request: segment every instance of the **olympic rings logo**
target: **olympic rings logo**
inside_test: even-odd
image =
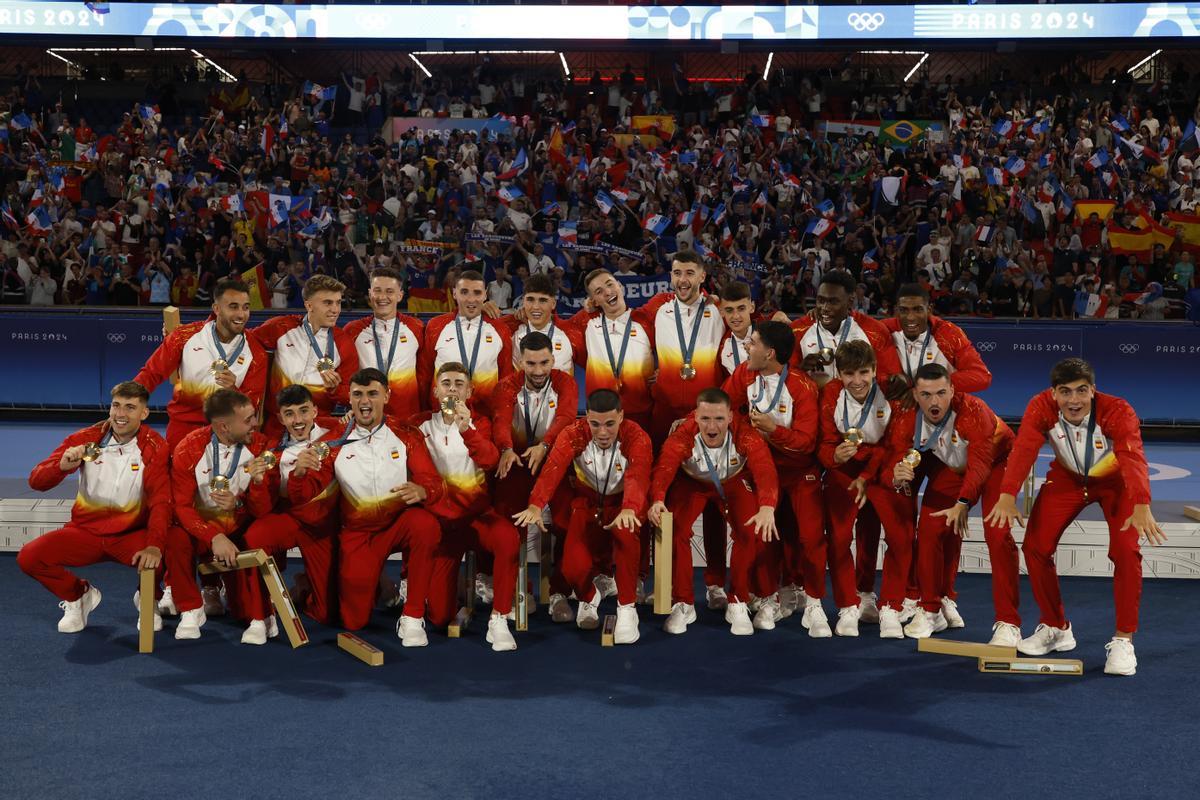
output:
[[[122,333],[107,333],[107,340],[111,343],[115,344],[119,344],[125,342],[126,338],[126,334]]]
[[[977,344],[977,350],[984,352],[991,352],[997,349],[997,343],[994,341],[984,341]]]
[[[1131,355],[1136,353],[1140,350],[1140,345],[1135,343],[1124,343],[1119,346],[1120,353]]]
[[[872,13],[859,13],[855,12],[848,15],[847,22],[853,29],[860,32],[867,31],[874,31],[881,27],[885,22],[885,18],[884,14],[876,12]]]

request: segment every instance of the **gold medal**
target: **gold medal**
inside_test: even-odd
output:
[[[914,469],[921,463],[922,457],[920,452],[915,449],[910,449],[901,460],[911,468]]]
[[[333,370],[335,369],[335,363],[331,358],[323,357],[317,360],[316,366],[317,372],[323,372]]]
[[[278,459],[274,451],[269,450],[262,453],[259,457],[262,462],[266,465],[267,469],[272,469],[278,465]]]
[[[209,483],[210,491],[229,491],[231,484],[230,478],[219,474],[211,476]]]
[[[696,377],[697,373],[696,369],[689,363],[684,363],[680,370],[680,375],[683,380],[687,381],[692,380]]]
[[[331,450],[330,445],[325,441],[317,441],[312,446],[312,448],[317,455],[319,459],[324,460],[329,454]]]
[[[858,427],[851,427],[844,433],[844,441],[857,446],[863,442],[863,433]]]
[[[819,355],[822,361],[826,363],[832,363],[835,352],[833,348],[828,346],[820,347]]]
[[[457,399],[452,396],[442,397],[439,404],[440,412],[448,423],[455,416],[457,404]]]
[[[223,357],[213,360],[210,366],[210,372],[214,375],[229,369],[229,364]]]
[[[81,460],[85,462],[93,462],[100,454],[100,448],[98,444],[94,442],[89,442],[84,447],[83,453],[81,455]]]

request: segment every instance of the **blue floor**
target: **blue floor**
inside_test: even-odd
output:
[[[918,654],[912,641],[881,641],[869,625],[860,639],[809,640],[795,616],[773,632],[733,638],[717,615],[704,611],[686,635],[672,638],[644,611],[641,642],[631,647],[600,648],[598,634],[550,624],[539,610],[516,653],[493,654],[483,640],[481,620],[461,641],[434,632],[428,649],[400,649],[390,617],[379,612],[363,635],[386,652],[386,665],[370,669],[335,648],[335,630],[309,625],[312,644],[293,652],[282,638],[258,649],[237,644],[240,628],[222,619],[209,622],[200,641],[175,642],[170,619],[153,655],[137,655],[132,571],[110,564],[81,570],[106,593],[86,632],[58,635],[56,601],[0,555],[0,602],[4,623],[0,699],[0,797],[219,797],[577,798],[586,797],[782,797],[833,793],[834,797],[1009,797],[1017,794],[1104,797],[1192,795],[1197,702],[1190,688],[1200,667],[1200,631],[1195,624],[1200,581],[1147,581],[1135,678],[1114,678],[1100,672],[1112,622],[1110,581],[1067,578],[1064,589],[1087,673],[1082,678],[982,675],[970,660]],[[986,640],[991,614],[987,576],[961,575],[959,605],[969,625],[954,638]],[[1023,585],[1027,633],[1036,621],[1027,583]]]

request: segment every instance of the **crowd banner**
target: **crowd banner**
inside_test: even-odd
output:
[[[958,319],[993,374],[992,386],[980,395],[1004,418],[1019,418],[1030,397],[1048,387],[1050,369],[1057,360],[1073,356],[1085,358],[1096,367],[1099,389],[1127,397],[1145,423],[1200,425],[1200,405],[1192,401],[1185,379],[1200,372],[1200,325],[1185,323],[1143,323],[1126,321],[1052,322]],[[110,387],[133,377],[162,340],[162,320],[160,310],[102,312],[82,310],[8,310],[0,316],[0,339],[5,345],[5,365],[11,379],[0,383],[0,408],[29,408],[98,409],[108,407]],[[618,275],[630,307],[640,307],[659,292],[670,291],[668,276]],[[450,308],[445,291],[413,289],[411,300],[423,305],[419,311],[433,313]],[[558,313],[568,317],[583,307],[584,295],[559,297]],[[170,398],[171,386],[163,385],[152,394],[152,406],[162,409]],[[204,319],[208,310],[184,308],[184,321]],[[254,312],[251,325],[257,325],[279,312]],[[343,325],[367,312],[358,310],[342,315]]]
[[[434,135],[444,138],[455,130],[479,134],[486,131],[494,135],[510,136],[512,131],[512,123],[506,119],[496,118],[480,119],[433,117],[391,117],[384,122],[381,135],[389,144],[400,141],[406,133],[414,129],[425,136]]]

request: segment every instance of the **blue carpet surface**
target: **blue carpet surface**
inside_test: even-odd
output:
[[[0,595],[5,645],[0,651],[0,754],[0,796],[8,798],[77,797],[546,797],[777,797],[816,792],[889,798],[1038,795],[1109,797],[1191,795],[1197,702],[1189,687],[1200,667],[1200,631],[1195,624],[1200,581],[1148,581],[1145,588],[1137,677],[1103,676],[1104,645],[1112,629],[1111,583],[1101,579],[1065,579],[1063,588],[1087,673],[1082,677],[981,675],[972,660],[915,653],[914,641],[881,641],[872,625],[857,639],[810,640],[795,615],[772,632],[734,638],[718,615],[706,610],[684,636],[669,637],[647,610],[642,610],[642,640],[635,645],[601,649],[598,633],[550,623],[540,608],[515,653],[494,654],[483,640],[485,608],[462,640],[431,632],[429,648],[401,649],[390,614],[378,611],[363,636],[386,652],[386,665],[371,669],[336,649],[334,629],[308,624],[312,644],[293,652],[283,636],[261,648],[238,645],[241,627],[224,619],[210,620],[199,641],[176,642],[169,617],[152,655],[137,655],[133,571],[111,564],[81,569],[105,594],[82,634],[58,635],[55,599],[0,555]],[[960,605],[968,626],[952,637],[983,642],[991,632],[988,576],[960,575]],[[1022,585],[1027,634],[1037,621],[1028,584]]]

